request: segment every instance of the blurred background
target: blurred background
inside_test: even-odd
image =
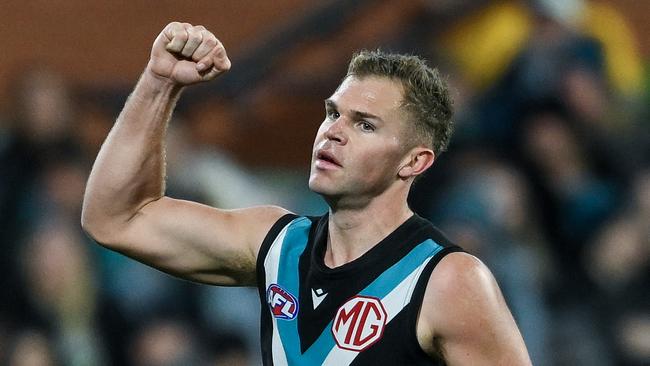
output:
[[[366,48],[421,54],[447,76],[455,97],[456,129],[449,151],[441,156],[427,176],[416,184],[410,198],[413,209],[439,226],[450,238],[487,263],[496,276],[524,336],[535,365],[650,365],[650,1],[626,0],[393,0],[155,1],[5,0],[0,5],[0,228],[0,365],[259,365],[259,302],[255,290],[201,286],[175,279],[95,245],[80,229],[80,208],[85,182],[96,153],[145,65],[153,39],[169,21],[178,20],[205,25],[223,41],[233,63],[232,70],[218,81],[186,90],[173,117],[168,144],[168,195],[226,208],[274,203],[303,214],[322,214],[327,208],[307,187],[311,143],[324,114],[323,103],[341,80],[353,50]]]

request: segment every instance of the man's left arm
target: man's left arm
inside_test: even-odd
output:
[[[433,271],[426,290],[421,312],[418,321],[418,338],[424,350],[433,355],[444,358],[447,365],[532,365],[525,344],[500,290],[491,272],[480,260],[466,253],[452,253],[443,258]]]

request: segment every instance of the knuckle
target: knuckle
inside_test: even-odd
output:
[[[175,22],[171,27],[172,32],[175,34],[180,34],[185,33],[185,30],[181,23]]]
[[[204,41],[207,47],[213,48],[217,46],[218,42],[217,42],[216,38],[212,37],[205,38],[204,36]]]
[[[226,55],[226,51],[223,45],[218,45],[215,49],[215,55],[218,57],[227,57]]]
[[[189,32],[188,38],[188,42],[189,41],[193,43],[199,43],[201,39],[200,35],[196,33]]]

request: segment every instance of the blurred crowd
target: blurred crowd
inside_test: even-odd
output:
[[[167,147],[168,195],[228,208],[274,203],[303,214],[321,214],[328,207],[307,189],[310,140],[322,118],[322,102],[339,83],[352,50],[363,47],[421,54],[446,75],[455,95],[456,127],[451,146],[413,190],[410,202],[415,211],[433,221],[454,241],[490,266],[520,327],[535,365],[649,365],[650,353],[650,77],[627,21],[608,2],[583,0],[473,1],[367,1],[328,34],[314,33],[275,56],[262,78],[231,93],[217,93],[218,85],[185,95],[170,125]],[[111,127],[129,90],[91,90],[73,85],[57,70],[44,66],[17,69],[8,94],[13,98],[0,113],[0,245],[0,365],[259,365],[259,301],[255,289],[209,287],[175,279],[94,244],[80,229],[80,211],[86,178],[102,142]],[[285,143],[283,134],[297,140]]]

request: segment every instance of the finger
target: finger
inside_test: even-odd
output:
[[[165,30],[164,34],[169,42],[165,47],[169,52],[177,53],[181,52],[186,43],[188,38],[188,34],[183,24],[176,22],[169,24]]]
[[[219,73],[224,72],[230,69],[231,63],[222,44],[220,43],[207,55],[197,63],[197,68],[199,71],[204,70],[211,70],[204,75],[211,78],[205,79],[207,80],[216,77]]]
[[[216,37],[210,32],[205,29],[202,33],[202,39],[201,43],[194,52],[192,56],[192,59],[197,62],[203,59],[210,52],[217,46],[221,44]]]
[[[209,72],[208,72],[202,76],[202,78],[204,81],[208,81],[213,79],[217,77],[219,75],[225,71],[218,69],[214,67],[212,67]]]
[[[187,42],[185,44],[181,52],[184,57],[190,58],[202,41],[202,34],[201,29],[197,27],[193,27],[189,26],[186,29],[188,36]]]
[[[202,78],[204,81],[208,81],[213,79],[217,77],[219,75],[223,73],[224,73],[230,69],[231,65],[230,61],[226,58],[225,62],[221,63],[221,65],[219,66],[214,66],[210,68],[208,72],[202,74]]]

